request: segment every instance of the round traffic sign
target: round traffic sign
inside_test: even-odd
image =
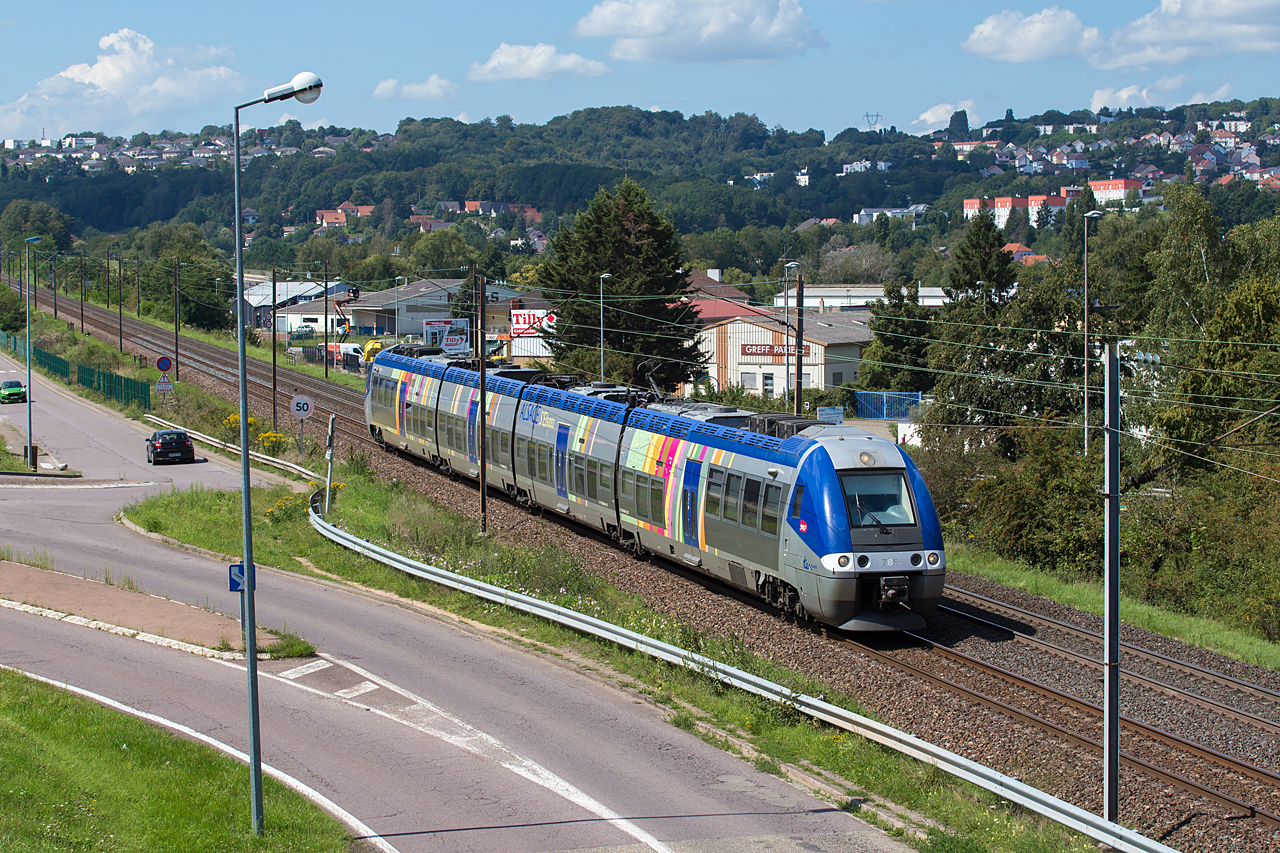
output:
[[[156,360],[156,367],[161,373],[166,373],[172,369],[172,360],[166,356],[159,356]]]
[[[313,402],[310,397],[300,394],[293,397],[290,402],[290,409],[294,416],[299,419],[306,419],[312,415],[314,407]]]

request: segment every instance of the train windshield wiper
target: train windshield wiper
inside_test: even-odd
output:
[[[855,500],[855,506],[861,515],[871,519],[876,525],[880,533],[887,534],[893,532],[873,514],[862,507],[860,496],[855,492],[854,496]]]

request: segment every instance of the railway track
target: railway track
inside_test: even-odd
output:
[[[1098,712],[1049,698],[1024,685],[1013,702],[1002,691],[1016,690],[1008,678],[948,654],[917,648],[928,664],[902,660],[904,649],[853,649],[807,627],[758,617],[762,603],[752,599],[738,600],[714,584],[716,596],[697,595],[707,579],[676,567],[653,568],[564,526],[533,517],[511,503],[490,502],[491,527],[528,543],[549,542],[578,554],[589,571],[644,596],[656,609],[739,636],[760,653],[868,698],[884,720],[989,765],[1020,776],[1029,751],[1036,751],[1046,790],[1096,812],[1100,795],[1100,760],[1093,750]],[[1142,732],[1125,728],[1122,820],[1172,845],[1205,850],[1268,850],[1277,842],[1274,776],[1248,777],[1253,762],[1203,743],[1205,757],[1192,756],[1171,770],[1131,744]],[[1093,672],[1081,660],[1012,636],[1015,632],[1042,641],[1054,628],[1013,610],[1002,611],[971,597],[967,606],[958,595],[940,622],[963,637],[998,632],[950,611],[962,608],[983,612],[1000,627],[997,645],[1022,656],[1049,681],[1062,680],[1064,673]],[[1217,686],[1185,691],[1208,701],[1190,703],[1196,713],[1221,722],[1201,726],[1207,735],[1221,729],[1226,739],[1251,716],[1276,724],[1274,690],[1221,673],[1226,679]],[[365,447],[374,447],[365,430],[360,395],[282,367],[277,404],[299,391],[313,397],[320,411],[338,414],[340,435]],[[461,490],[448,476],[390,454],[376,454],[372,466],[451,508],[472,514],[477,491],[470,482]],[[236,353],[182,338],[183,377],[202,360],[208,366],[202,378],[232,395],[236,386]],[[1183,672],[1186,679],[1204,681],[1199,668],[1166,654],[1143,658],[1131,643],[1124,652],[1166,674],[1145,676],[1163,683],[1178,681],[1167,673]],[[138,352],[172,354],[172,335],[143,323],[131,343],[133,324],[125,317],[126,346]],[[271,405],[270,365],[249,360],[251,407],[259,414]],[[101,339],[118,335],[119,314],[87,305],[86,317]],[[1090,638],[1078,637],[1049,643],[1088,659]],[[1045,731],[1026,717],[1041,717],[1067,734],[1029,737],[1027,733]],[[1079,702],[1091,691],[1062,689],[1050,688]],[[1170,701],[1168,693],[1150,684],[1142,692]],[[1170,753],[1177,748],[1155,740],[1149,750]],[[1160,730],[1143,711],[1130,719]],[[1274,750],[1275,733],[1256,726]],[[937,647],[940,638],[931,625],[928,641]],[[989,693],[993,703],[981,703],[973,694]],[[972,682],[1003,685],[989,692]],[[1012,673],[1014,681],[1036,680]],[[1274,775],[1274,766],[1258,768]]]

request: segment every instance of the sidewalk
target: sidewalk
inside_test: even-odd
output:
[[[116,633],[136,634],[140,638],[167,645],[189,644],[187,651],[213,650],[217,649],[243,651],[240,623],[232,618],[146,593],[17,563],[0,561],[0,606],[19,610],[18,604],[50,611],[40,614],[56,618],[61,613],[76,618],[71,621],[105,630],[127,629]],[[266,639],[259,630],[259,642]]]

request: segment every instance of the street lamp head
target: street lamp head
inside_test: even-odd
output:
[[[1093,210],[1085,213],[1084,217],[1088,219],[1099,219],[1105,215],[1105,211],[1101,210]]]
[[[31,243],[40,242],[43,238],[40,236],[36,236],[32,237],[26,238],[24,242],[29,244]]]
[[[605,273],[600,276],[602,280],[607,278],[611,278],[613,276],[609,273]]]
[[[293,98],[304,104],[313,103],[319,97],[323,84],[319,76],[311,72],[300,72],[287,84],[265,90],[263,98],[264,103]]]

